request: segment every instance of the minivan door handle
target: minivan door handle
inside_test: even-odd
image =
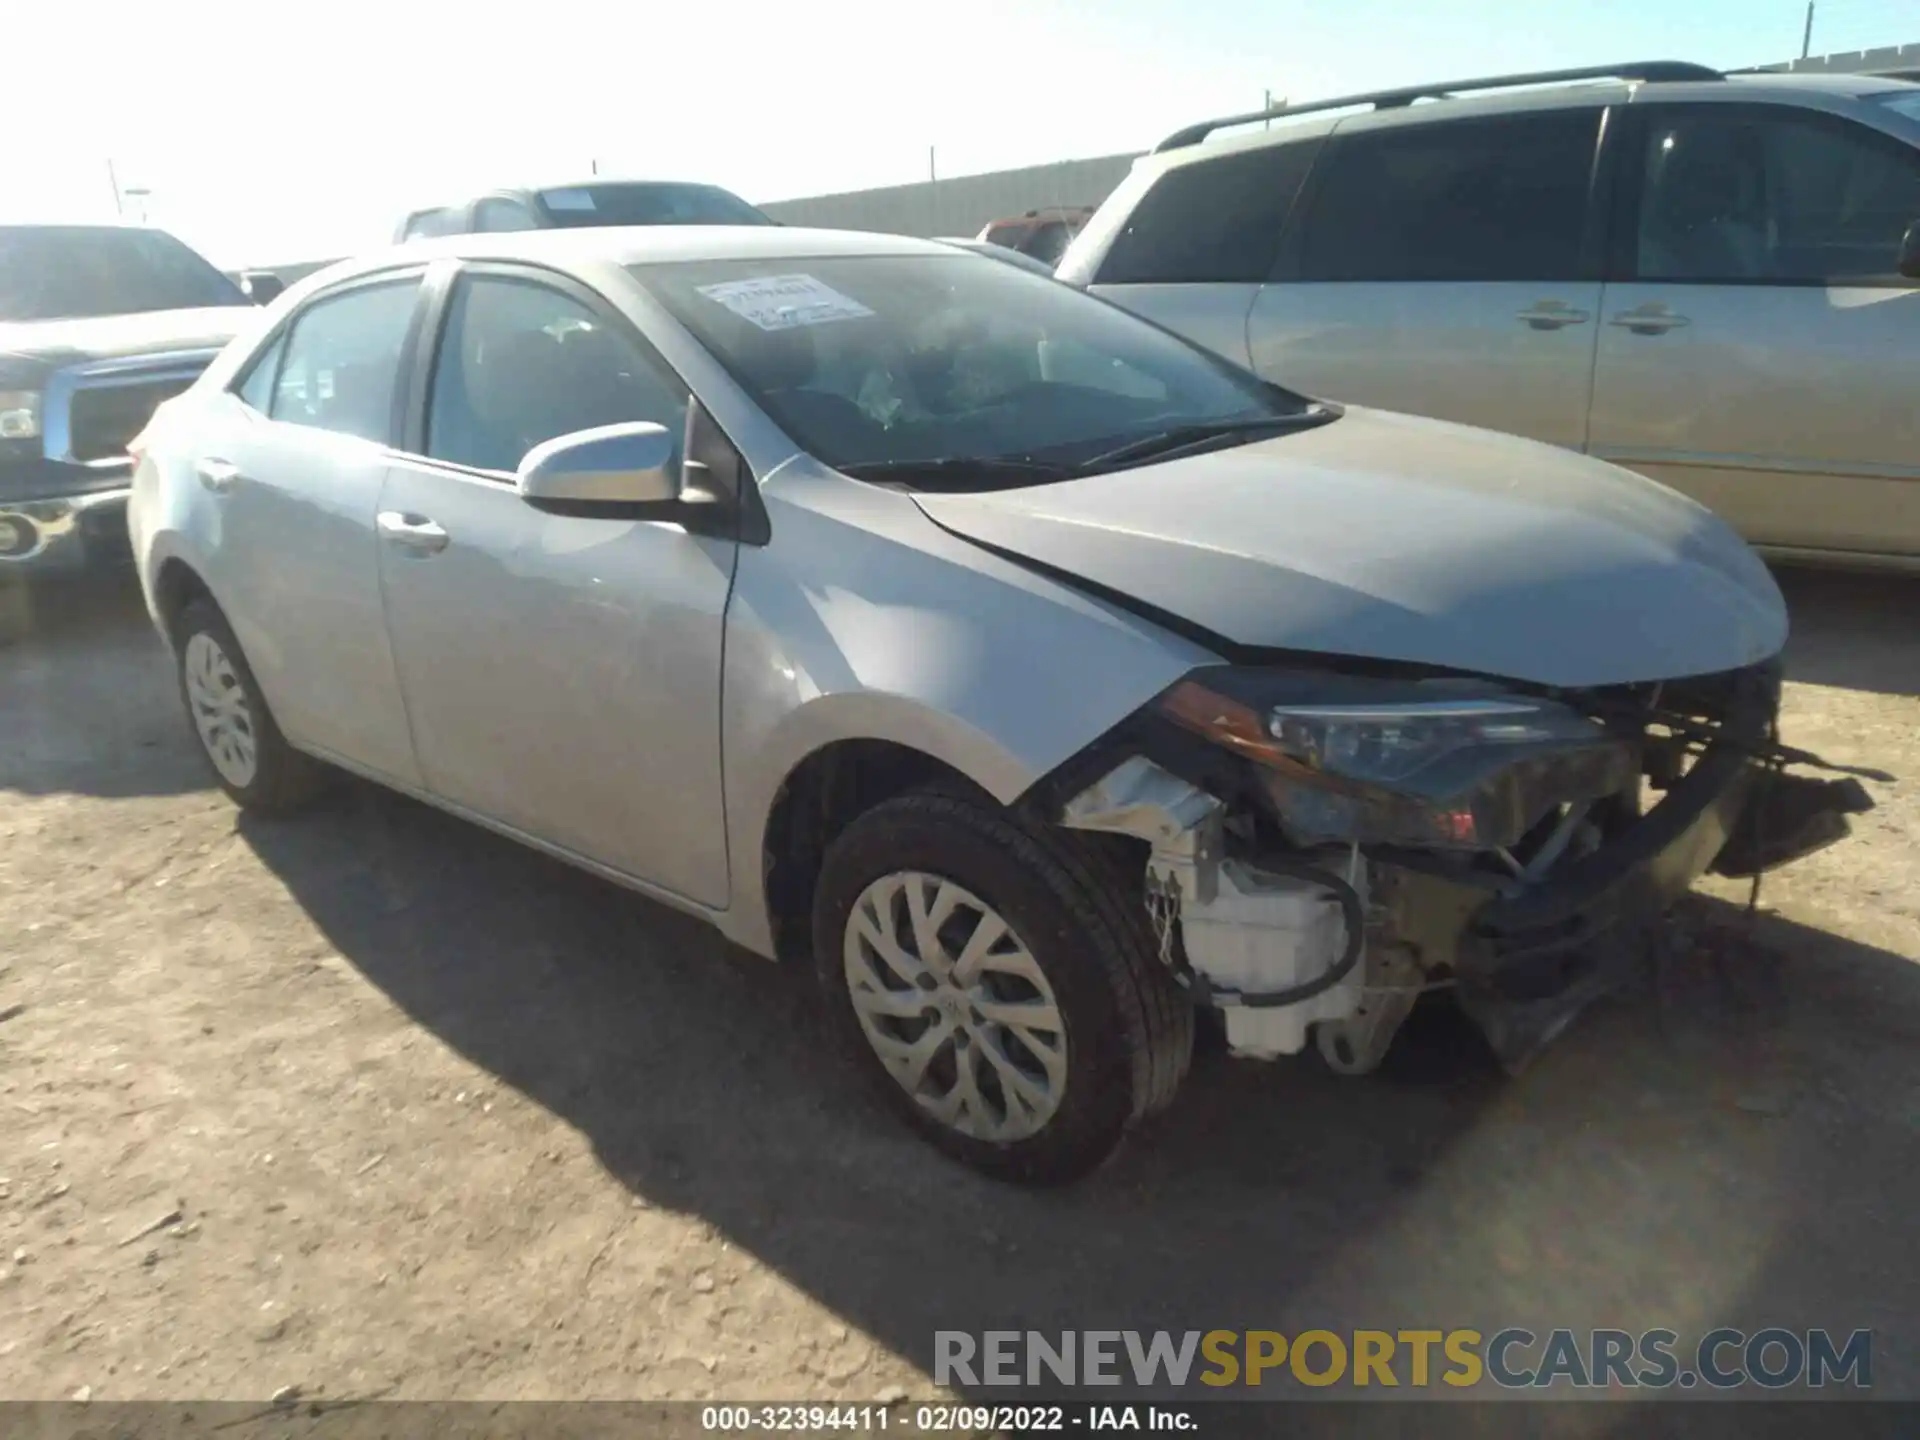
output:
[[[200,484],[207,490],[216,494],[229,493],[240,478],[238,467],[222,459],[208,458],[197,463],[195,472]]]
[[[1649,302],[1641,306],[1616,314],[1609,323],[1637,334],[1658,335],[1674,329],[1685,327],[1691,323],[1688,318],[1671,312],[1663,302]]]
[[[1589,312],[1577,309],[1560,300],[1545,299],[1537,302],[1530,308],[1517,313],[1517,318],[1533,329],[1541,331],[1550,331],[1585,322],[1590,318]]]
[[[445,549],[449,542],[448,533],[428,518],[417,514],[384,511],[377,514],[377,528],[382,537],[401,548],[421,554],[433,554]]]

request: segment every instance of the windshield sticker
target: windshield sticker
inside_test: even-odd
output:
[[[592,193],[582,189],[561,189],[542,192],[541,199],[551,211],[593,212],[596,208]]]
[[[873,310],[804,273],[746,279],[698,287],[699,292],[767,333],[840,321],[872,317]]]

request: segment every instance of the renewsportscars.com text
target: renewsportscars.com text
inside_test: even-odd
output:
[[[1485,1383],[1506,1389],[1716,1389],[1850,1386],[1861,1390],[1872,1386],[1872,1331],[1769,1328],[1749,1332],[1728,1328],[1709,1331],[1688,1348],[1672,1330],[1555,1329],[1541,1334],[1515,1326],[1487,1333],[1476,1330],[1214,1331],[936,1331],[934,1381],[941,1386],[1132,1386],[1139,1389],[1260,1386],[1471,1387]]]

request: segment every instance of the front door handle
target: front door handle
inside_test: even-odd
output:
[[[196,475],[203,488],[215,494],[229,493],[240,478],[239,470],[235,465],[222,459],[207,458],[196,464]]]
[[[1516,318],[1527,324],[1530,328],[1541,331],[1550,331],[1585,322],[1590,318],[1589,312],[1574,308],[1559,300],[1546,299],[1537,302],[1530,308],[1517,313]]]
[[[389,511],[383,511],[377,515],[377,527],[382,537],[401,548],[421,554],[433,554],[445,549],[449,542],[448,533],[428,518],[417,514]]]
[[[1691,324],[1687,317],[1673,313],[1662,302],[1650,302],[1644,305],[1620,313],[1611,318],[1609,323],[1641,335],[1657,335]]]

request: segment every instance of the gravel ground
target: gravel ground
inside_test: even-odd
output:
[[[1920,1155],[1920,891],[1912,868],[1920,835],[1920,583],[1793,573],[1796,624],[1786,737],[1797,744],[1901,774],[1850,842],[1768,882],[1757,923],[1744,929],[1735,886],[1692,903],[1678,960],[1592,1012],[1520,1082],[1507,1082],[1443,1006],[1417,1016],[1384,1074],[1358,1081],[1204,1055],[1176,1110],[1087,1186],[1043,1195],[1000,1188],[942,1161],[876,1113],[820,1051],[798,978],[727,947],[700,926],[428,809],[358,784],[297,822],[243,820],[209,785],[179,712],[168,663],[124,581],[40,594],[32,634],[0,652],[0,1397],[257,1398],[292,1384],[318,1396],[848,1398],[927,1395],[935,1329],[1498,1326],[1874,1327],[1876,1389],[1920,1395],[1920,1247],[1911,1196]]]

